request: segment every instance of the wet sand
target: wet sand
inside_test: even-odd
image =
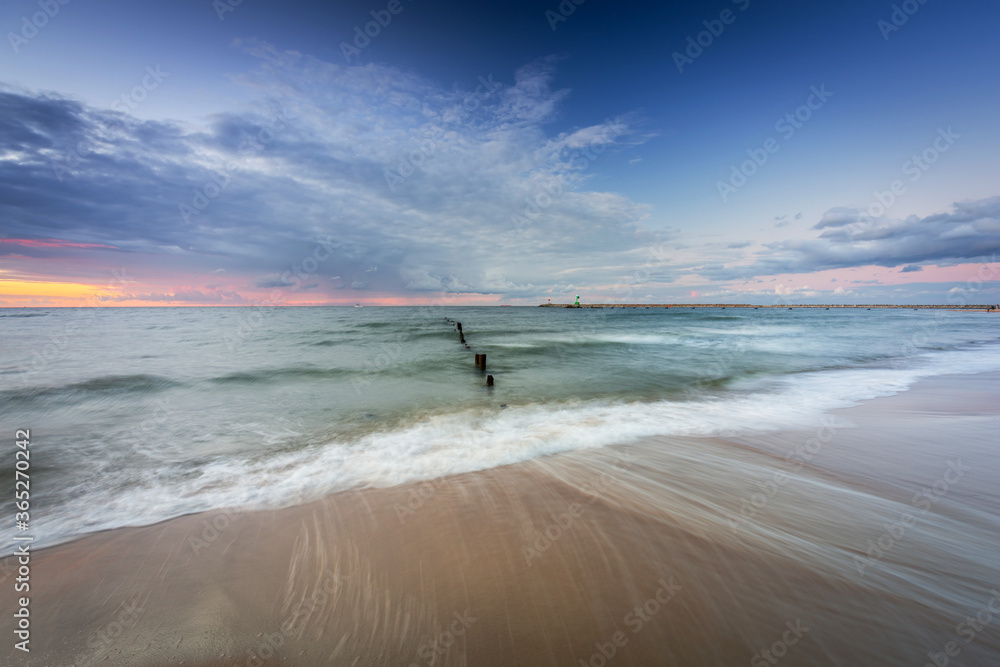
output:
[[[732,437],[649,439],[632,445],[571,453],[415,485],[339,493],[307,505],[266,512],[213,512],[94,535],[34,553],[31,562],[31,654],[14,650],[11,613],[0,618],[3,665],[737,665],[924,665],[936,653],[959,665],[1000,665],[1000,505],[997,407],[1000,403],[1000,374],[930,379],[907,392],[844,411],[806,430]]]

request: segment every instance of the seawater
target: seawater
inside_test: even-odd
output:
[[[924,377],[1000,370],[1000,328],[989,314],[936,310],[621,309],[372,307],[334,308],[163,308],[11,309],[0,312],[0,420],[12,446],[15,429],[31,429],[32,525],[38,547],[118,526],[147,524],[188,513],[222,507],[266,508],[293,505],[344,489],[398,484],[498,466],[560,452],[629,442],[650,436],[742,435],[812,427],[829,411],[904,391]],[[13,516],[13,455],[3,457],[2,499],[4,511]],[[476,353],[487,354],[487,373],[474,367]],[[469,350],[460,341],[454,322],[461,322]],[[494,375],[495,387],[486,387],[485,374]]]

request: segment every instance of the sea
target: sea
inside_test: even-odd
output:
[[[832,411],[903,392],[927,377],[1000,371],[1000,318],[980,312],[886,309],[441,307],[151,308],[0,309],[0,423],[5,446],[0,483],[3,516],[14,516],[15,430],[30,430],[31,527],[36,549],[116,527],[150,524],[185,514],[220,508],[275,508],[299,504],[345,489],[389,486],[495,467],[558,453],[633,442],[652,436],[745,436],[813,427]],[[891,455],[906,459],[906,443],[890,443]],[[486,354],[486,370],[475,367],[475,355]],[[6,539],[3,554],[12,553],[14,542]]]

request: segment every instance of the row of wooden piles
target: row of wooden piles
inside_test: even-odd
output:
[[[466,341],[461,322],[456,322],[445,316],[445,321],[449,323],[454,323],[459,334],[460,343],[464,345],[466,349],[472,349]],[[487,369],[486,360],[488,356],[484,353],[477,353],[475,356],[475,367],[485,374]],[[494,386],[494,377],[490,374],[486,374],[486,386],[490,387]]]

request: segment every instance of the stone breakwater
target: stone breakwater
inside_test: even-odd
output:
[[[996,309],[996,305],[992,306],[988,304],[974,305],[955,305],[945,304],[923,305],[869,304],[779,304],[764,305],[719,303],[713,304],[680,303],[658,304],[633,303],[629,304],[540,304],[540,307],[568,308],[716,308],[783,309],[801,308],[820,309],[914,309],[981,310]]]

